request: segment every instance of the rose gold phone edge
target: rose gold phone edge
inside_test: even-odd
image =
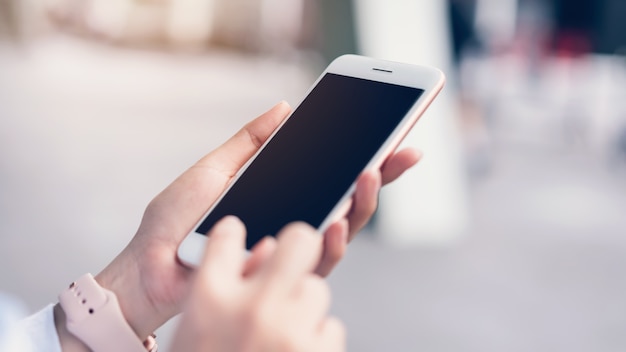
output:
[[[239,170],[228,186],[191,229],[179,247],[177,253],[182,263],[191,267],[196,266],[201,259],[208,236],[195,233],[195,229],[200,225],[216,205],[237,181],[240,176],[274,136],[291,117],[293,113],[327,73],[331,73],[421,89],[423,92],[399,124],[396,130],[391,133],[385,142],[362,171],[379,169],[387,158],[395,151],[444,87],[445,77],[441,71],[433,67],[412,65],[376,59],[354,55],[344,55],[334,60],[318,77],[288,117],[284,119],[260,148]],[[354,192],[356,184],[356,179],[344,195],[317,229],[320,233],[324,233],[329,226],[346,215],[349,210],[350,201]],[[390,78],[397,69],[409,70],[411,74],[417,74],[419,69],[424,76],[418,79],[425,79],[418,84],[411,79],[398,79],[398,77]],[[361,71],[366,67],[372,66],[370,70],[380,68],[381,77],[375,77],[369,72]],[[346,70],[347,61],[358,60],[363,67],[351,67]]]

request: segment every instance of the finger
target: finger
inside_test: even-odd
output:
[[[359,178],[354,196],[354,201],[353,206],[347,217],[350,226],[349,227],[348,241],[351,241],[355,234],[363,228],[367,223],[376,210],[378,203],[378,196],[381,186],[381,176],[379,171],[365,171]]]
[[[257,273],[268,261],[274,252],[277,244],[276,239],[270,236],[267,236],[262,240],[253,248],[249,257],[246,262],[244,267],[243,272],[244,277],[248,277],[253,275]]]
[[[158,227],[146,229],[148,233],[153,233],[170,242],[172,246],[177,246],[190,231],[190,224],[195,223],[222,192],[231,178],[255,152],[288,114],[290,110],[288,103],[280,103],[269,111],[251,122],[223,145],[206,156],[179,177],[155,198],[149,205],[142,222],[142,228],[154,223],[160,223]],[[160,221],[154,222],[154,217]]]
[[[291,110],[289,104],[285,102],[280,102],[267,112],[247,124],[238,132],[221,146],[199,161],[196,165],[216,169],[231,176],[235,174],[257,151],[283,120],[287,117]]]
[[[316,274],[325,277],[328,275],[345,254],[347,243],[349,227],[347,219],[342,219],[330,226],[324,235],[323,246],[323,252],[322,257],[315,271]]]
[[[318,340],[319,344],[315,350],[320,351],[337,352],[346,350],[346,331],[345,327],[341,321],[334,317],[330,317],[323,321],[320,327],[320,335]]]
[[[309,225],[302,223],[294,223],[287,226],[279,232],[277,247],[274,254],[266,267],[262,269],[261,278],[264,282],[267,289],[272,294],[279,292],[290,293],[298,282],[304,275],[312,273],[320,258],[322,242],[321,236]]]
[[[240,278],[242,273],[244,263],[243,250],[245,247],[245,227],[239,219],[233,216],[227,216],[218,222],[208,234],[209,238],[203,259],[200,266],[198,275],[205,278],[211,282],[220,285],[228,286],[228,282],[233,282]]]
[[[294,321],[300,320],[311,323],[307,330],[316,330],[327,315],[330,307],[331,299],[331,294],[330,289],[326,281],[320,277],[315,275],[309,275],[300,281],[292,295],[295,304],[290,312]]]
[[[403,174],[407,170],[419,162],[423,154],[418,150],[411,148],[406,148],[390,156],[381,169],[382,177],[382,185],[385,185],[395,180]]]

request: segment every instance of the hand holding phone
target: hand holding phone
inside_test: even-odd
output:
[[[127,320],[139,336],[146,336],[167,321],[180,312],[183,300],[189,290],[191,274],[176,258],[177,249],[190,230],[190,224],[194,224],[206,212],[207,206],[215,202],[235,177],[237,173],[258,150],[292,110],[287,103],[280,103],[249,123],[227,141],[188,169],[152,200],[146,210],[137,232],[128,245],[96,278],[101,285],[116,293]],[[343,255],[348,237],[353,235],[369,220],[376,206],[381,178],[384,184],[392,181],[417,162],[417,152],[409,148],[390,155],[381,170],[368,170],[360,176],[353,199],[350,214],[330,225],[324,234],[322,256],[315,271],[322,276],[326,276]],[[260,243],[253,249],[246,263],[246,270],[252,270],[262,264],[270,254],[272,241],[267,240]]]
[[[188,265],[197,265],[207,239],[206,235],[216,222],[228,215],[234,215],[242,220],[248,231],[246,248],[250,249],[265,236],[273,236],[285,225],[294,221],[306,222],[323,233],[347,212],[359,175],[368,170],[377,170],[394,150],[443,87],[445,76],[437,69],[378,60],[354,55],[346,55],[334,60],[313,86],[304,100],[261,147],[257,153],[240,169],[231,184],[194,227],[178,249],[178,257]]]

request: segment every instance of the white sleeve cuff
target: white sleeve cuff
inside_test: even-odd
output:
[[[58,335],[54,321],[54,314],[53,312],[54,304],[50,304],[43,309],[19,322],[17,332],[20,336],[18,340],[24,348],[23,351],[36,352],[62,352]]]

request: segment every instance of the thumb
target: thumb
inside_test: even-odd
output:
[[[216,169],[232,176],[252,157],[283,120],[288,116],[291,111],[289,104],[283,101],[279,103],[268,111],[247,124],[232,137],[222,145],[199,161],[196,166],[206,166]]]

